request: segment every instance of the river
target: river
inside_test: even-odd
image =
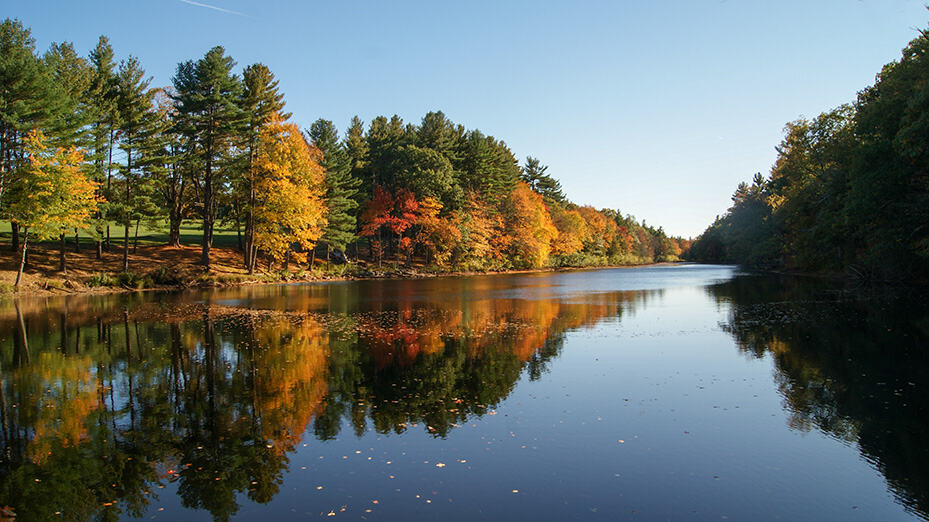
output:
[[[0,503],[20,521],[116,519],[207,520],[403,519],[680,520],[929,520],[929,447],[924,443],[929,411],[929,307],[921,289],[853,288],[823,280],[744,274],[729,266],[676,265],[589,271],[248,287],[218,290],[28,299],[0,304]]]

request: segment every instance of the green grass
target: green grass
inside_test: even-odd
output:
[[[162,245],[168,242],[168,227],[166,221],[163,226],[150,227],[143,223],[139,228],[139,245]],[[194,221],[185,221],[180,230],[180,238],[181,244],[194,246],[202,244],[202,231],[198,222]],[[217,227],[214,230],[214,238],[213,245],[219,247],[237,247],[237,235],[234,229]],[[124,226],[111,222],[110,229],[111,243],[121,244],[124,234]],[[1,221],[0,226],[0,241],[9,244],[11,239],[11,227],[9,221]],[[82,244],[90,245],[93,240],[86,232],[81,234]],[[134,241],[135,229],[134,224],[130,229],[130,245]],[[68,239],[73,242],[73,235]],[[49,240],[48,244],[54,243]]]

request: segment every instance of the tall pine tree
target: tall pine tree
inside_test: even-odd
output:
[[[210,264],[210,250],[212,246],[214,226],[217,214],[217,197],[220,187],[219,169],[235,139],[239,137],[243,124],[243,111],[239,105],[242,89],[242,82],[232,71],[236,63],[231,57],[226,56],[223,47],[217,46],[207,52],[201,60],[179,63],[173,82],[176,92],[173,96],[178,111],[177,129],[185,135],[200,157],[201,165],[196,177],[203,231],[201,263],[208,271]]]
[[[117,79],[118,94],[117,101],[117,108],[119,115],[120,147],[126,155],[126,164],[121,167],[124,197],[120,202],[119,217],[124,227],[123,270],[128,272],[128,258],[131,221],[145,209],[147,196],[142,183],[141,159],[142,151],[154,123],[151,112],[151,108],[153,92],[148,89],[149,79],[144,78],[144,72],[137,59],[131,57],[120,64]]]
[[[259,140],[262,130],[269,124],[272,114],[278,113],[281,120],[286,120],[291,116],[287,113],[279,114],[284,107],[283,94],[278,91],[278,81],[265,65],[259,63],[248,66],[243,73],[243,88],[241,104],[245,114],[243,138],[244,165],[235,184],[238,204],[245,217],[245,242],[243,250],[244,262],[250,274],[255,272],[257,249],[255,238],[255,216],[254,211],[257,201],[258,174],[255,163]]]
[[[328,224],[321,239],[326,243],[326,259],[328,264],[331,249],[342,251],[355,239],[356,221],[355,211],[359,204],[352,198],[358,191],[360,179],[352,176],[352,160],[345,146],[339,141],[337,129],[330,120],[319,119],[311,125],[308,133],[311,143],[323,153],[321,164],[326,170],[325,179],[327,205],[329,206]]]

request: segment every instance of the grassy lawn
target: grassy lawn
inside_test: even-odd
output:
[[[139,245],[162,245],[168,242],[168,227],[166,221],[162,227],[147,227],[144,223],[139,226]],[[200,245],[202,240],[202,232],[199,222],[193,221],[185,221],[180,230],[180,240],[183,245],[193,246]],[[233,248],[237,247],[237,237],[235,229],[221,228],[217,226],[214,230],[213,246]],[[112,223],[110,227],[111,244],[121,245],[124,232],[123,225]],[[9,245],[11,238],[11,227],[9,221],[1,221],[0,226],[0,241]],[[85,233],[81,233],[82,246],[90,246],[93,240]],[[130,229],[130,247],[134,239],[135,228],[133,225]],[[69,238],[69,244],[73,243],[73,234]]]

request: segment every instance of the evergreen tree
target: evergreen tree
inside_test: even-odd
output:
[[[173,96],[178,112],[178,130],[186,136],[190,144],[200,157],[201,165],[196,177],[203,228],[201,264],[209,270],[214,225],[217,214],[217,194],[220,189],[220,178],[218,170],[236,138],[240,135],[243,122],[243,112],[239,105],[242,89],[241,81],[232,71],[236,62],[226,55],[223,47],[217,46],[207,52],[201,60],[180,63],[173,81],[176,92]]]
[[[46,128],[53,111],[55,98],[52,94],[52,79],[44,62],[36,56],[34,40],[29,29],[17,20],[6,19],[0,25],[0,210],[9,217],[5,209],[11,203],[7,193],[9,185],[16,183],[21,176],[25,158],[24,145],[26,137],[32,129]],[[12,220],[12,250],[17,251],[19,244],[19,223]]]
[[[327,226],[322,237],[326,245],[326,261],[330,259],[330,249],[344,251],[347,245],[355,240],[356,220],[355,211],[359,205],[353,198],[358,191],[360,180],[352,175],[352,160],[346,146],[339,142],[337,129],[331,121],[320,119],[313,123],[307,133],[312,144],[322,152],[321,165],[326,169],[325,180],[327,205],[329,210]]]
[[[554,202],[562,204],[566,203],[566,199],[562,191],[560,182],[546,173],[548,166],[542,165],[538,159],[530,156],[526,158],[526,163],[521,172],[520,178],[529,185],[531,189],[543,196],[546,202]]]
[[[50,146],[68,147],[75,146],[85,148],[87,144],[87,124],[90,119],[90,112],[86,94],[90,86],[91,70],[86,60],[80,57],[70,43],[53,43],[43,58],[51,78],[50,101],[53,105],[53,114],[47,127]],[[60,238],[60,271],[66,271],[65,240],[67,231],[62,231]],[[75,245],[79,249],[79,232],[75,230]]]
[[[256,187],[257,179],[254,164],[259,138],[263,128],[269,123],[272,114],[279,113],[284,108],[283,94],[278,91],[278,82],[270,71],[265,65],[259,63],[248,66],[243,73],[243,86],[241,106],[244,111],[244,165],[236,182],[238,207],[242,207],[245,219],[245,243],[243,249],[244,262],[250,273],[254,273],[257,250],[255,240],[255,219],[253,210],[257,201]],[[279,118],[286,121],[291,115],[287,113],[282,113]],[[236,217],[238,227],[238,211]]]
[[[132,57],[120,63],[117,77],[117,108],[119,115],[120,146],[126,157],[126,163],[120,168],[123,185],[123,197],[119,204],[118,215],[124,227],[123,270],[128,272],[128,259],[130,228],[133,218],[137,219],[149,210],[150,192],[147,188],[140,168],[142,151],[154,123],[150,113],[153,94],[148,88],[150,80],[144,77],[144,71],[136,58]]]
[[[104,227],[108,228],[107,220],[108,214],[108,201],[111,197],[108,190],[110,185],[113,146],[117,127],[118,115],[116,100],[118,93],[113,50],[105,36],[101,36],[96,46],[89,54],[91,71],[90,84],[86,94],[89,107],[90,131],[90,153],[88,157],[92,168],[91,177],[97,183],[99,199],[97,212],[95,216],[96,246],[97,260],[102,258]]]

